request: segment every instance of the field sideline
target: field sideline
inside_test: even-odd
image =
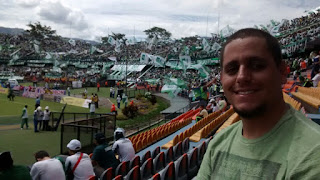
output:
[[[45,150],[52,156],[58,155],[60,151],[60,131],[54,132],[41,131],[38,133],[33,133],[33,120],[32,113],[34,109],[35,99],[20,97],[15,97],[15,101],[9,101],[5,94],[0,94],[0,152],[7,151],[11,151],[13,158],[15,164],[29,165],[35,162],[33,155],[36,151]],[[147,121],[152,117],[157,116],[161,111],[169,106],[168,103],[162,100],[158,99],[158,105],[154,106],[155,110],[145,115],[126,121],[118,121],[117,124],[124,127],[128,124],[134,124]],[[20,130],[21,115],[24,104],[28,104],[29,124],[29,129]],[[49,106],[51,111],[61,111],[63,104],[41,100],[41,107]],[[83,112],[88,113],[90,109],[68,105],[65,112]],[[109,98],[109,88],[100,88],[99,97]],[[105,107],[97,109],[96,113],[103,113],[110,112],[110,108]],[[84,89],[71,90],[71,96],[78,96]],[[91,93],[96,93],[96,88],[88,88],[89,97],[91,97]],[[115,104],[116,100],[111,97],[110,101]],[[121,108],[124,106],[122,103]],[[14,129],[11,129],[13,125]],[[122,114],[121,111],[118,113]]]

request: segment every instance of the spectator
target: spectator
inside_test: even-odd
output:
[[[28,114],[27,110],[28,106],[26,104],[25,107],[23,109],[21,117],[22,118],[21,127],[21,131],[23,129],[24,125],[25,124],[26,124],[26,128],[27,130],[29,126],[28,125]]]
[[[207,110],[209,114],[213,112],[215,112],[219,110],[217,106],[217,104],[214,99],[211,99],[206,107],[206,111]]]
[[[200,105],[200,112],[196,118],[196,122],[197,122],[202,119],[208,116],[208,113],[206,109],[205,110],[205,105],[201,104],[203,105]]]
[[[197,179],[207,180],[212,179],[253,179],[257,178],[270,179],[318,179],[320,176],[320,164],[318,160],[320,156],[319,152],[320,148],[320,126],[313,122],[284,102],[281,85],[286,82],[286,74],[284,64],[281,57],[281,49],[276,39],[269,34],[263,31],[251,28],[247,28],[238,31],[229,37],[223,48],[221,55],[221,66],[222,68],[221,79],[225,95],[235,111],[240,116],[241,120],[218,133],[210,142],[207,149],[197,176]]]
[[[34,112],[33,116],[34,118],[34,132],[39,132],[38,129],[38,124],[40,120],[41,122],[43,117],[42,110],[41,106],[40,105]]]
[[[117,116],[117,113],[116,108],[114,104],[112,104],[111,109],[110,113],[111,112],[114,112]]]
[[[320,79],[320,73],[319,72],[315,72],[316,75],[312,78],[313,84],[314,87],[318,87],[318,86]]]
[[[39,105],[40,107],[40,97],[37,97],[35,103],[35,108],[36,110]]]
[[[119,163],[119,162],[116,158],[114,152],[113,152],[111,147],[109,146],[105,136],[103,133],[96,133],[94,136],[94,144],[97,145],[93,151],[93,154],[91,160],[95,170],[95,172],[97,176],[101,175],[104,170],[109,168],[111,167],[115,170],[117,167]]]
[[[115,142],[112,147],[113,152],[114,152],[119,155],[119,159],[121,163],[122,162],[129,161],[133,159],[135,155],[135,151],[133,147],[132,142],[127,138],[125,138],[125,133],[123,129],[121,128],[117,128],[114,133],[115,141]]]
[[[65,179],[65,175],[62,163],[59,160],[50,158],[49,154],[45,151],[39,151],[34,155],[37,162],[33,164],[33,165],[30,172],[31,175],[33,180],[47,180],[56,179],[63,180]]]
[[[118,95],[117,100],[117,106],[119,110],[120,108],[121,99],[120,95]]]
[[[222,96],[218,98],[218,109],[224,111],[225,110],[227,106],[227,102],[226,102],[224,97]]]
[[[76,180],[79,180],[88,179],[90,176],[95,175],[94,173],[92,164],[89,156],[85,153],[80,152],[81,148],[81,142],[76,139],[72,139],[67,145],[68,150],[69,148],[69,152],[70,156],[66,158],[65,167],[66,171],[66,175],[69,177],[75,177],[72,179]]]
[[[43,113],[43,129],[41,130],[46,131],[48,130],[48,129],[50,117],[51,112],[50,111],[48,105],[47,107],[46,105],[45,110]]]
[[[99,92],[100,87],[100,83],[98,81],[97,86],[97,92]]]
[[[89,105],[90,109],[90,114],[93,115],[94,115],[95,111],[95,104],[92,100],[90,103],[90,107]]]
[[[8,152],[4,152],[0,153],[0,179],[3,180],[31,180],[31,175],[30,177],[29,171],[26,166],[17,165],[13,165],[13,160],[11,156],[10,152],[6,151]]]
[[[95,103],[95,107],[98,108],[99,108],[99,98],[97,93],[96,93],[93,99],[94,103]]]
[[[67,93],[69,97],[71,92],[70,90],[70,87],[67,87]]]

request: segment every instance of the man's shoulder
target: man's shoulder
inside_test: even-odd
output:
[[[309,119],[303,114],[297,111],[294,111],[292,118],[294,121],[294,134],[295,136],[299,136],[301,137],[296,139],[300,139],[302,141],[309,140],[318,142],[318,141],[320,137],[320,126],[316,123]]]
[[[237,134],[239,126],[243,125],[242,124],[242,122],[240,121],[237,122],[221,130],[220,132],[216,133],[216,134],[211,142],[211,144],[213,143],[215,147],[218,144],[228,142],[234,138]]]

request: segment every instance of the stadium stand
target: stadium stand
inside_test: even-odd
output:
[[[298,99],[304,106],[307,111],[310,112],[317,114],[319,114],[320,100],[320,89],[318,88],[314,88],[298,87],[298,91],[296,92],[291,92],[294,97]]]

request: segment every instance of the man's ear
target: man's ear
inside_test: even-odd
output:
[[[279,68],[280,69],[281,79],[281,83],[284,84],[287,82],[287,73],[288,75],[287,71],[286,66],[287,68],[286,63],[285,61],[281,61]]]

